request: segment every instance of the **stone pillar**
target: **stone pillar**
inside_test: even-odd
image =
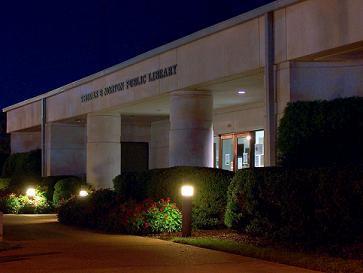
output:
[[[190,166],[213,167],[213,97],[209,91],[176,91],[171,94],[170,105],[170,122],[169,145],[169,166]]]
[[[112,179],[121,173],[121,116],[118,114],[92,114],[87,115],[87,181],[96,188],[113,188]]]
[[[84,176],[86,172],[86,143],[85,124],[55,123],[47,123],[45,127],[45,176],[68,175]]]
[[[21,153],[39,149],[41,148],[41,138],[40,131],[36,132],[12,132],[10,136],[11,148],[11,153]]]

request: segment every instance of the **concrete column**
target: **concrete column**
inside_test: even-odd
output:
[[[277,133],[277,126],[276,103],[276,88],[275,84],[274,63],[274,31],[273,12],[266,13],[264,18],[265,24],[265,90],[265,111],[266,115],[265,124],[265,156],[264,158],[265,162],[265,166],[272,166],[276,165],[277,157],[276,145]]]
[[[86,139],[85,124],[55,123],[48,123],[45,127],[45,176],[66,175],[84,176],[86,171]]]
[[[113,188],[112,179],[121,173],[121,116],[118,114],[88,114],[87,119],[87,182],[97,188]]]
[[[170,122],[169,145],[169,166],[194,166],[213,167],[213,130],[212,126],[213,118],[213,98],[210,92],[206,91],[176,91],[171,94],[170,105]]]

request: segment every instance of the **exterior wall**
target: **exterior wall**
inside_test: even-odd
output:
[[[290,81],[291,73],[291,67],[290,62],[285,62],[280,64],[276,65],[275,69],[276,87],[276,92],[277,106],[276,110],[277,120],[278,122],[282,117],[286,106],[291,100],[291,79]]]
[[[86,130],[84,125],[69,124],[61,123],[51,123],[46,125],[46,176],[63,175],[76,175],[83,176],[86,172]]]
[[[169,137],[170,123],[168,119],[166,120],[158,121],[151,123],[151,139],[149,149],[150,149],[149,158],[149,169],[161,168],[165,168],[169,166]]]
[[[14,132],[12,133],[11,134],[11,153],[19,153],[28,152],[34,150],[41,149],[41,137],[40,132]]]
[[[305,100],[332,99],[340,97],[359,96],[363,96],[363,60],[360,61],[350,62],[341,62],[337,63],[331,62],[295,62],[291,63],[291,72],[291,101]]]
[[[287,60],[290,60],[314,54],[352,44],[363,40],[363,2],[360,0],[308,0],[289,6],[285,9],[286,23],[286,52]]]
[[[265,118],[264,109],[264,104],[260,102],[260,104],[236,106],[219,109],[214,112],[214,117],[213,121],[214,133],[215,136],[222,134],[249,131],[256,130],[264,128]]]
[[[36,101],[38,102],[31,103],[26,105],[19,108],[14,109],[7,112],[7,132],[9,133],[17,131],[34,127],[40,126],[41,114],[41,105],[40,101]]]
[[[149,121],[145,119],[133,120],[124,120],[122,117],[121,126],[121,141],[124,142],[150,142],[151,137],[150,126],[151,128],[150,123]]]

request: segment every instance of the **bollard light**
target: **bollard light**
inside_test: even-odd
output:
[[[194,194],[194,190],[193,186],[188,185],[184,185],[183,187],[182,185],[181,192],[183,197],[192,197]]]
[[[182,237],[189,237],[191,236],[192,224],[192,198],[194,194],[194,190],[193,186],[189,185],[185,185],[181,187],[181,193],[183,198],[182,203]]]
[[[88,192],[85,190],[80,190],[79,195],[80,197],[84,197],[88,196]]]
[[[27,197],[32,198],[34,198],[36,194],[36,192],[35,188],[31,187],[29,187],[26,192]]]

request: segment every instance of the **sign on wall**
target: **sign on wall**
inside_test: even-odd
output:
[[[163,68],[147,73],[141,75],[134,78],[131,78],[106,87],[104,88],[87,93],[81,96],[81,103],[84,103],[122,91],[146,84],[146,83],[151,82],[172,76],[177,74],[177,64],[175,64],[170,66]]]

